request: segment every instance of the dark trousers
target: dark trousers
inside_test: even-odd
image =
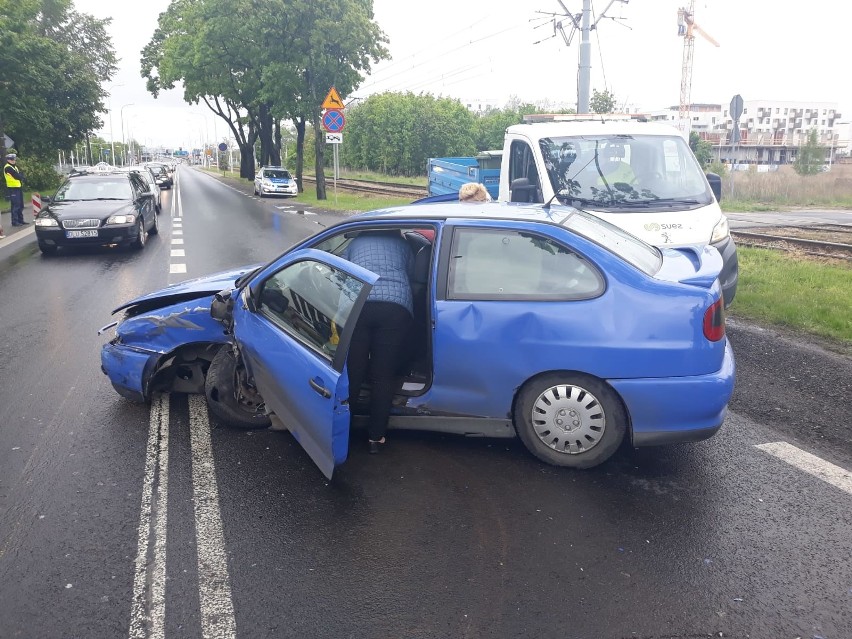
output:
[[[11,220],[12,224],[24,224],[23,209],[23,192],[21,188],[8,188],[11,207]]]
[[[357,401],[359,391],[368,374],[371,384],[369,410],[369,439],[379,441],[385,434],[396,384],[396,372],[402,347],[407,336],[412,318],[407,309],[400,305],[391,302],[367,301],[364,306],[353,333],[347,362],[350,387],[350,407]]]

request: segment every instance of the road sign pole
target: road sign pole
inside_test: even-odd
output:
[[[334,172],[333,170],[334,180],[335,206],[337,204],[337,182],[339,175],[339,164],[338,143],[333,145],[333,152]]]

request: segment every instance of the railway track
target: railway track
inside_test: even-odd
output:
[[[337,188],[347,191],[372,194],[415,199],[426,197],[428,193],[426,188],[399,184],[395,183],[370,181],[366,180],[344,179],[337,179]],[[327,176],[326,179],[326,188],[329,189],[333,188],[333,179]],[[315,183],[315,177],[307,175],[303,177],[304,182]]]
[[[761,228],[751,231],[732,231],[731,234],[737,245],[793,252],[816,257],[852,261],[852,226],[828,224],[824,225]]]

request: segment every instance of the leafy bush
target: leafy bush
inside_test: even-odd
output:
[[[708,172],[716,174],[723,178],[728,176],[729,171],[727,165],[723,163],[717,161],[713,161],[704,169]]]

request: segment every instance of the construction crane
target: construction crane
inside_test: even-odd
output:
[[[678,35],[684,38],[683,59],[679,111],[679,123],[684,132],[688,136],[691,129],[691,118],[690,114],[691,100],[692,69],[693,65],[695,33],[699,33],[702,37],[718,48],[720,44],[696,24],[694,17],[694,10],[695,0],[691,0],[689,7],[683,7],[678,10]]]

